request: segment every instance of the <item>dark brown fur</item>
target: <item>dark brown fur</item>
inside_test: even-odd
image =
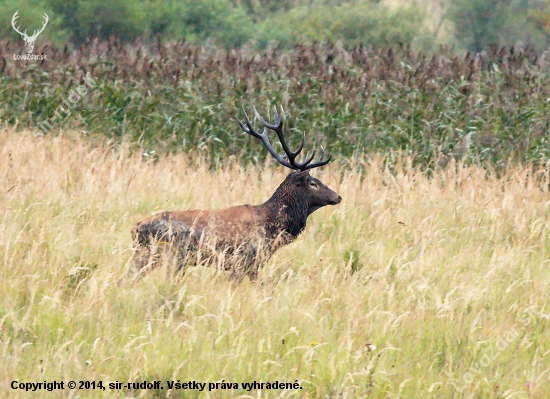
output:
[[[198,264],[217,265],[221,268],[232,271],[232,277],[240,282],[246,274],[252,280],[256,279],[259,268],[267,261],[278,248],[291,242],[302,232],[306,225],[307,217],[322,206],[340,204],[341,197],[317,179],[310,176],[308,170],[290,173],[268,201],[259,205],[242,205],[220,210],[194,210],[158,213],[141,221],[134,226],[132,234],[136,251],[135,256],[135,264],[140,276],[157,265],[159,252],[167,252],[176,259],[179,269],[189,264]],[[169,251],[162,251],[160,247],[164,247]]]

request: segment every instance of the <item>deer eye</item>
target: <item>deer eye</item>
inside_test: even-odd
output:
[[[310,187],[317,189],[318,187],[316,182],[312,181],[309,183]]]

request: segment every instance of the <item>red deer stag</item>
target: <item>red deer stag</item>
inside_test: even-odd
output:
[[[327,205],[335,205],[341,203],[341,197],[308,173],[311,169],[325,165],[331,160],[330,155],[325,161],[323,150],[317,162],[312,163],[315,151],[301,163],[296,161],[304,146],[305,132],[300,147],[295,151],[291,151],[283,136],[284,111],[281,106],[280,118],[275,107],[275,124],[268,123],[261,117],[253,105],[253,111],[264,128],[262,135],[257,133],[243,108],[246,125],[235,117],[240,127],[247,133],[261,140],[268,151],[279,163],[293,170],[280,185],[270,199],[259,205],[242,205],[220,210],[193,210],[174,212],[160,212],[137,223],[132,230],[132,235],[135,246],[135,266],[140,276],[153,269],[158,262],[158,253],[169,251],[170,256],[175,256],[178,268],[183,268],[187,264],[202,264],[215,265],[224,270],[232,271],[231,278],[240,282],[247,274],[252,282],[257,278],[258,270],[272,255],[278,248],[292,242],[304,230],[308,216],[318,209]],[[268,130],[272,130],[277,134],[285,154],[280,156],[269,142]]]

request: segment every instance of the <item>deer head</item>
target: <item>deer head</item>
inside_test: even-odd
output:
[[[27,35],[27,29],[22,33],[16,25],[16,21],[19,16],[18,11],[13,15],[12,22],[12,26],[16,32],[20,34],[22,38],[25,42],[25,48],[27,53],[30,54],[32,53],[34,48],[35,42],[39,34],[43,31],[47,24],[49,20],[49,16],[45,13],[43,17],[44,18],[43,27],[39,30],[34,30],[33,34],[30,36]]]
[[[249,118],[243,108],[246,126],[236,116],[235,118],[243,131],[261,140],[268,151],[279,163],[288,168],[294,170],[288,176],[280,187],[278,192],[283,193],[292,197],[292,201],[303,205],[306,212],[306,217],[318,209],[327,205],[335,205],[340,203],[342,199],[338,194],[325,185],[319,180],[309,175],[309,171],[314,168],[326,165],[330,162],[331,156],[324,160],[324,150],[321,148],[320,156],[315,163],[311,163],[315,155],[315,151],[302,162],[297,162],[296,157],[300,154],[303,149],[305,138],[305,132],[303,133],[301,143],[299,147],[295,152],[291,150],[285,140],[283,133],[284,111],[281,106],[280,116],[275,107],[274,113],[275,123],[272,124],[264,120],[259,114],[254,106],[252,106],[254,112],[257,119],[261,122],[264,127],[262,135],[255,131]],[[283,155],[278,154],[271,144],[267,134],[270,129],[277,134],[285,154]]]

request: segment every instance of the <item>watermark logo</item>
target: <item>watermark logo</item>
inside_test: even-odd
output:
[[[25,42],[25,47],[27,54],[25,55],[14,54],[14,60],[45,60],[47,55],[36,55],[32,54],[34,49],[35,44],[38,37],[43,31],[48,23],[49,19],[48,15],[45,13],[43,17],[44,18],[43,27],[39,30],[35,30],[31,36],[27,35],[27,30],[21,32],[19,28],[16,24],[18,17],[19,19],[18,11],[16,11],[12,18],[12,26],[15,31],[20,34],[22,38]]]
[[[477,360],[462,377],[463,385],[461,386],[454,382],[457,380],[449,380],[449,383],[454,386],[457,391],[462,395],[466,389],[474,383],[476,376],[480,377],[483,369],[488,369],[505,350],[522,336],[522,331],[525,335],[525,330],[530,324],[535,322],[537,318],[533,308],[523,310],[519,321],[524,327],[515,326],[498,336],[495,343],[489,341],[477,356]],[[528,393],[531,386],[530,382],[526,382]],[[453,374],[446,372],[451,379]]]

